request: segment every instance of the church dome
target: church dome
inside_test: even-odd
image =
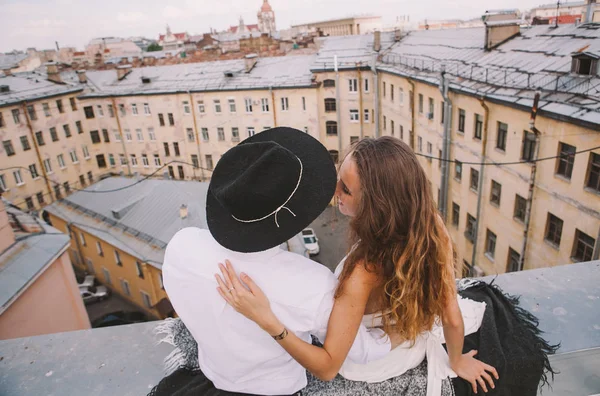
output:
[[[272,9],[269,3],[268,4],[268,0],[264,0],[263,3],[263,5],[261,7],[261,12],[272,12]]]

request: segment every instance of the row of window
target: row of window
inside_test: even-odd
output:
[[[8,156],[12,156],[16,154],[16,152],[11,139],[3,141],[3,147],[5,152]],[[46,143],[46,139],[45,135],[43,131],[39,131],[34,133],[37,146],[44,146]],[[23,151],[31,150],[32,146],[27,135],[24,135],[19,138]],[[51,127],[49,130],[50,137],[52,142],[56,142],[60,140],[57,132],[56,127]],[[72,135],[70,127],[68,124],[64,124],[63,127],[65,138],[70,138]],[[80,121],[76,121],[76,127],[79,135],[83,133],[82,125]]]
[[[69,182],[63,182],[62,185],[57,183],[53,185],[53,192],[57,200],[63,198],[63,189],[67,196],[71,191],[71,186]],[[35,198],[36,196],[39,206],[41,207],[45,205],[45,196],[49,194],[41,191],[36,193]],[[28,210],[35,210],[35,205],[33,200],[33,196],[25,197],[25,201]],[[82,187],[86,187],[86,179],[84,175],[79,175],[79,182]],[[94,182],[93,174],[90,170],[87,174],[87,177],[90,184]],[[2,183],[3,175],[0,175],[0,183]]]
[[[28,120],[34,121],[38,119],[36,104],[30,104],[26,106],[26,116],[30,119]],[[22,117],[21,109],[17,108],[10,111],[15,125],[20,125],[26,119]],[[42,104],[42,109],[45,117],[51,117],[52,113],[50,105],[47,101]],[[62,99],[55,100],[56,108],[60,114],[65,113],[65,110]],[[77,104],[75,98],[71,97],[69,100],[72,111],[77,111]],[[7,125],[2,112],[0,110],[0,127],[5,127]]]

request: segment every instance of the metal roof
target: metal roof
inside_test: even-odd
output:
[[[119,249],[152,265],[161,268],[166,245],[177,231],[185,227],[207,228],[205,210],[206,196],[208,189],[208,183],[186,181],[147,179],[142,181],[123,177],[112,177],[100,181],[82,191],[78,191],[67,197],[43,209],[56,216],[72,223],[76,227],[103,240]],[[179,211],[182,204],[187,205],[188,215],[186,219],[180,219]],[[108,191],[117,189],[122,190],[102,193],[98,191]],[[118,216],[113,215],[113,211],[120,212]]]
[[[19,62],[23,61],[25,59],[29,56],[27,53],[5,54],[0,53],[0,70],[7,69],[15,68],[19,66]]]
[[[47,76],[37,72],[26,72],[8,76],[0,76],[0,85],[9,85],[9,92],[0,92],[0,106],[4,106],[28,100],[35,100],[50,96],[61,95],[82,91],[83,88],[69,84],[58,84],[47,80]]]

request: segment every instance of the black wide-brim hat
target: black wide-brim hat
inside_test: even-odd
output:
[[[330,202],[335,192],[337,178],[335,166],[327,149],[317,140],[306,133],[289,127],[277,127],[259,133],[245,140],[224,154],[213,171],[208,191],[206,209],[208,228],[217,242],[228,249],[240,252],[258,252],[280,245],[299,233],[321,214]]]

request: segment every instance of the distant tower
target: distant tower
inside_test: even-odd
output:
[[[257,14],[258,24],[259,30],[263,33],[268,33],[270,34],[275,32],[276,30],[274,13],[270,5],[267,0],[263,0],[263,4],[260,10]]]

